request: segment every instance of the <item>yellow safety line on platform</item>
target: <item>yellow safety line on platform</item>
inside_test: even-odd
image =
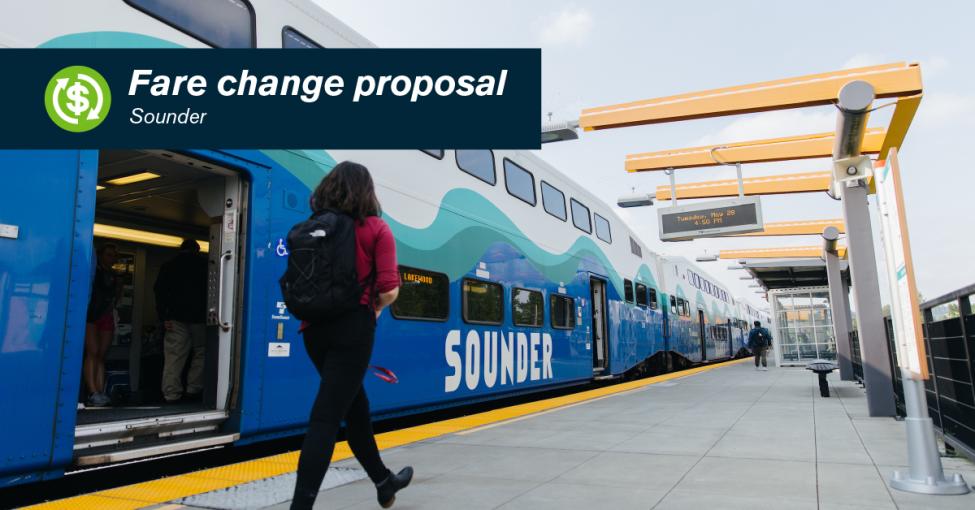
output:
[[[165,503],[178,499],[296,471],[299,452],[293,451],[272,456],[96,492],[27,507],[33,509],[132,510]],[[705,366],[528,403],[493,410],[466,416],[379,434],[376,438],[380,451],[463,431],[474,429],[592,400],[620,394],[657,383],[684,377],[749,360],[745,358]],[[354,457],[346,442],[337,443],[332,459],[333,462]]]

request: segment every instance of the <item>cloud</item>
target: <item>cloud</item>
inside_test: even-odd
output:
[[[872,66],[884,64],[892,62],[884,55],[869,53],[859,53],[854,55],[845,61],[841,69],[847,69]]]
[[[591,14],[587,9],[575,6],[569,6],[559,12],[541,19],[540,24],[539,40],[544,46],[581,45],[588,38],[593,26],[593,19]]]
[[[832,108],[788,110],[774,111],[739,117],[718,131],[704,136],[692,144],[695,146],[719,145],[728,143],[789,136],[831,131],[835,129],[836,113]]]
[[[942,56],[935,56],[928,59],[921,60],[922,73],[923,79],[928,80],[940,76],[950,67],[950,63],[948,59]]]
[[[961,94],[949,92],[925,93],[918,111],[916,123],[923,128],[944,127],[954,123],[973,124],[972,120],[975,115],[975,94]]]

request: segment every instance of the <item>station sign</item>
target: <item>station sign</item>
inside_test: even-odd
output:
[[[898,365],[920,379],[929,378],[918,297],[909,240],[896,148],[891,148],[882,168],[877,169],[874,176],[877,193],[881,235],[888,269],[887,279],[890,287],[892,320],[894,327],[895,344]]]
[[[763,231],[764,227],[759,197],[746,197],[685,205],[658,209],[658,223],[660,239],[664,241],[675,241]]]

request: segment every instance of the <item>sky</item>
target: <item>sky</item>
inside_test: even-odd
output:
[[[543,119],[551,112],[553,121],[576,119],[584,108],[868,65],[907,61],[921,63],[925,94],[900,154],[907,217],[919,290],[926,300],[975,283],[975,234],[967,220],[975,202],[975,175],[967,158],[975,130],[975,36],[970,25],[975,16],[975,2],[837,1],[802,2],[786,1],[570,1],[316,0],[321,6],[381,47],[541,47],[543,64]],[[627,154],[835,130],[835,108],[828,106],[581,133],[579,140],[545,145],[537,154],[612,205],[620,195],[635,191],[651,193],[668,179],[662,172],[625,173],[623,160]],[[726,249],[822,244],[819,236],[701,239],[690,242],[662,243],[657,233],[655,208],[615,209],[654,251],[693,258]],[[822,193],[762,197],[765,222],[841,218],[841,205]],[[743,165],[744,177],[830,169],[829,159]],[[733,260],[701,264],[737,296],[758,299],[739,271],[727,271]],[[677,171],[677,183],[735,177],[733,166]],[[886,126],[892,107],[871,116],[871,126]]]

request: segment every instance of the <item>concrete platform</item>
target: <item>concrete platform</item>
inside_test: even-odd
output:
[[[923,496],[892,490],[886,481],[893,470],[907,466],[904,424],[891,419],[868,418],[863,391],[855,385],[831,379],[833,398],[820,398],[816,375],[801,369],[774,369],[759,373],[749,363],[730,366],[514,420],[436,438],[384,451],[384,459],[393,470],[410,463],[417,470],[413,485],[399,494],[395,509],[673,509],[678,508],[975,509],[975,496]],[[365,479],[322,491],[316,509],[378,509],[373,486]],[[943,459],[948,472],[962,472],[969,483],[975,483],[975,465],[961,458]],[[223,498],[225,507],[261,508]],[[334,465],[352,470],[359,467],[353,458]],[[287,502],[263,508],[287,509]]]
[[[747,362],[718,367],[639,388],[505,421],[442,435],[385,450],[382,455],[392,470],[410,464],[417,472],[412,485],[398,495],[395,509],[673,509],[677,508],[818,509],[974,509],[975,493],[962,496],[924,496],[892,490],[886,482],[893,471],[907,466],[904,424],[890,418],[868,418],[863,389],[830,377],[833,398],[820,398],[816,376],[807,370],[791,368],[758,372]],[[294,481],[294,453],[259,462],[279,465],[263,477],[249,474],[269,469],[245,463],[210,476],[239,480],[219,485],[220,490],[183,491],[191,495],[151,506],[160,509],[286,509]],[[378,509],[374,489],[353,458],[334,463],[316,509]],[[112,501],[120,508],[133,501],[166,501],[151,492],[166,492],[167,484],[206,484],[200,471],[157,482],[87,496],[86,502],[97,506]],[[948,472],[962,472],[969,484],[975,483],[975,465],[961,458],[942,459]],[[441,430],[446,422],[423,427]]]

